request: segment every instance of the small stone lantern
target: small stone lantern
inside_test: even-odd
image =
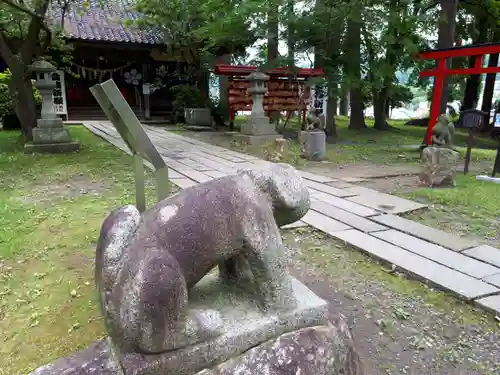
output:
[[[265,82],[269,80],[269,76],[259,71],[254,71],[246,78],[252,82],[252,87],[248,89],[248,93],[252,96],[252,101],[253,101],[251,113],[246,122],[241,125],[241,134],[236,134],[235,137],[244,141],[250,144],[272,141],[282,137],[275,131],[275,125],[270,122],[264,110],[264,97],[267,92],[265,85]]]
[[[264,97],[268,90],[265,87],[265,82],[269,80],[269,76],[261,72],[257,71],[252,73],[248,76],[248,80],[252,81],[252,87],[248,89],[248,92],[252,97],[253,102],[251,114],[252,117],[265,117],[264,106]]]
[[[64,128],[62,119],[58,117],[54,108],[53,97],[53,91],[56,87],[56,83],[52,78],[52,74],[56,72],[56,68],[52,64],[45,60],[38,60],[29,66],[29,71],[35,73],[36,77],[35,86],[40,92],[42,99],[41,118],[37,120],[37,127],[33,129],[33,143],[29,143],[25,145],[25,152],[55,153],[66,152],[71,152],[79,150],[80,146],[78,142],[72,142],[68,129]]]

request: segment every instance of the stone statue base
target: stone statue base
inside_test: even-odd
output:
[[[338,373],[358,374],[358,364],[350,332],[342,317],[330,323],[327,317],[328,305],[300,282],[292,278],[293,290],[299,305],[292,311],[263,313],[257,306],[257,301],[248,298],[248,291],[221,283],[216,271],[206,275],[190,292],[189,309],[202,310],[212,309],[219,312],[223,322],[219,336],[209,341],[166,353],[145,355],[133,353],[119,353],[113,350],[109,339],[97,342],[84,351],[78,352],[53,364],[39,368],[31,375],[82,375],[90,373],[97,375],[163,375],[167,374],[190,375],[236,374],[240,369],[246,369],[241,373],[281,375],[292,373],[299,373],[303,375],[324,375]]]
[[[63,120],[55,116],[55,118],[46,118],[37,120],[37,127],[33,129],[33,143],[26,144],[24,149],[25,153],[65,153],[78,151],[80,148],[79,142],[72,142],[70,134],[68,129],[63,127]]]
[[[243,142],[250,144],[260,144],[282,138],[282,136],[276,132],[275,125],[271,123],[267,117],[263,116],[249,116],[248,120],[241,125],[241,132],[233,135],[233,138],[238,141]]]
[[[269,122],[268,117],[262,116],[264,117],[256,116],[249,116],[246,122],[241,125],[241,134],[258,136],[261,135],[273,135],[277,134],[275,129],[275,125]]]
[[[422,170],[419,176],[419,183],[424,186],[431,187],[454,187],[455,185],[454,175],[455,175],[460,158],[460,154],[452,149],[447,147],[428,146],[422,150],[421,161]]]
[[[237,133],[238,134],[233,134],[233,139],[236,141],[249,144],[250,145],[260,145],[269,142],[273,142],[277,140],[283,139],[282,135],[278,134],[268,135],[249,135]]]
[[[325,156],[326,148],[326,135],[324,131],[320,129],[316,130],[300,131],[298,135],[299,142],[302,156],[310,160],[316,161],[320,161],[324,160]]]

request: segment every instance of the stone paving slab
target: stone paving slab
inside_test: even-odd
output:
[[[359,216],[366,217],[376,215],[380,213],[368,207],[337,197],[321,192],[315,191],[311,193],[311,198],[325,202],[331,205],[352,213]]]
[[[306,223],[300,220],[295,222],[281,227],[281,229],[295,229],[304,227],[308,227],[309,225]]]
[[[181,173],[188,178],[195,181],[199,183],[202,183],[207,182],[213,179],[213,177],[201,172],[193,170],[189,171],[183,171],[179,172]]]
[[[484,278],[483,277],[483,281],[496,286],[500,288],[500,273],[496,273],[498,274],[491,275]]]
[[[341,197],[345,197],[354,196],[355,194],[345,190],[340,189],[321,183],[320,183],[313,181],[304,179],[305,182],[308,187],[317,191],[320,191],[334,196]]]
[[[345,182],[351,183],[362,182],[368,181],[369,180],[365,178],[355,177],[340,177],[339,179]]]
[[[338,189],[345,189],[354,187],[357,186],[351,183],[345,182],[344,182],[340,180],[338,181],[331,182],[325,184],[334,187]]]
[[[456,252],[417,238],[396,230],[392,229],[390,230],[373,233],[372,235],[385,241],[436,262],[471,276],[480,279],[500,272],[500,268],[495,267]]]
[[[336,181],[336,179],[320,175],[312,174],[312,173],[300,170],[299,169],[299,174],[300,174],[302,178],[313,181],[321,183],[327,183]]]
[[[169,179],[178,178],[184,178],[185,176],[175,170],[171,168],[168,168],[168,175]],[[152,164],[150,169],[154,170],[154,166],[153,168]]]
[[[178,186],[179,188],[183,189],[191,187],[197,185],[198,183],[194,181],[187,178],[179,178],[175,179],[171,179],[170,181],[174,184]]]
[[[434,284],[444,289],[455,293],[465,299],[472,299],[495,293],[500,293],[500,289],[460,272],[444,266],[406,250],[354,229],[334,232],[333,236],[383,261],[393,264],[411,274],[423,279],[428,280]]]
[[[345,189],[346,190],[359,195],[347,198],[350,201],[388,213],[404,213],[427,207],[426,205],[377,191],[360,186],[355,186],[357,187]]]
[[[493,265],[499,267],[500,267],[500,249],[498,249],[488,245],[481,245],[462,252],[463,254]]]
[[[469,239],[462,238],[435,228],[429,227],[414,221],[390,214],[386,214],[372,217],[371,219],[379,223],[428,241],[452,250],[459,251],[470,248],[476,245],[476,243]]]
[[[301,220],[307,224],[312,226],[328,234],[331,234],[337,231],[345,230],[350,228],[350,227],[338,221],[328,217],[313,210],[309,210],[308,212]]]
[[[328,204],[328,203],[316,200],[312,200],[311,205],[311,209],[343,223],[361,231],[366,233],[383,230],[387,230],[388,228],[365,218],[354,214],[350,212],[341,209]]]
[[[226,173],[216,170],[212,170],[214,171],[210,171],[204,172],[209,176],[210,176],[214,178],[219,178],[224,177],[229,175],[230,174]]]
[[[500,295],[495,295],[476,300],[475,303],[476,303],[483,307],[496,313],[496,314],[500,314]]]

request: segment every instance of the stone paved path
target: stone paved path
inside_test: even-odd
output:
[[[398,216],[399,214],[425,208],[425,205],[363,187],[338,179],[301,171],[311,193],[312,207],[302,220],[286,227],[292,228],[309,225],[335,238],[342,240],[375,258],[391,264],[413,276],[429,282],[490,310],[500,313],[500,250],[420,224]],[[147,133],[168,165],[170,181],[182,189],[220,177],[235,173],[238,169],[270,163],[256,157],[240,153],[176,134],[157,127],[145,126]],[[83,124],[91,131],[129,154],[125,144],[110,122],[104,121],[88,121]]]

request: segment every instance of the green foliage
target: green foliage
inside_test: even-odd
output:
[[[144,15],[141,19],[131,22],[140,26],[144,25],[156,27],[164,32],[166,45],[173,51],[179,51],[192,54],[187,59],[193,58],[195,63],[201,64],[207,67],[213,64],[213,55],[219,56],[230,53],[241,53],[256,40],[252,14],[259,11],[256,2],[240,0],[226,2],[218,0],[137,0],[136,9]]]
[[[8,69],[0,74],[0,118],[10,114],[14,114],[14,110],[13,103],[11,95],[9,91],[9,85],[11,78],[12,72]],[[41,104],[41,98],[39,90],[33,86],[33,93],[36,104]]]
[[[172,87],[171,90],[174,94],[173,109],[175,114],[177,118],[184,116],[184,108],[205,108],[208,104],[202,93],[199,88],[195,86],[187,84],[181,84]]]
[[[397,84],[392,86],[391,87],[388,100],[390,108],[398,108],[402,107],[406,104],[410,103],[414,99],[414,95],[409,87],[402,85]]]

